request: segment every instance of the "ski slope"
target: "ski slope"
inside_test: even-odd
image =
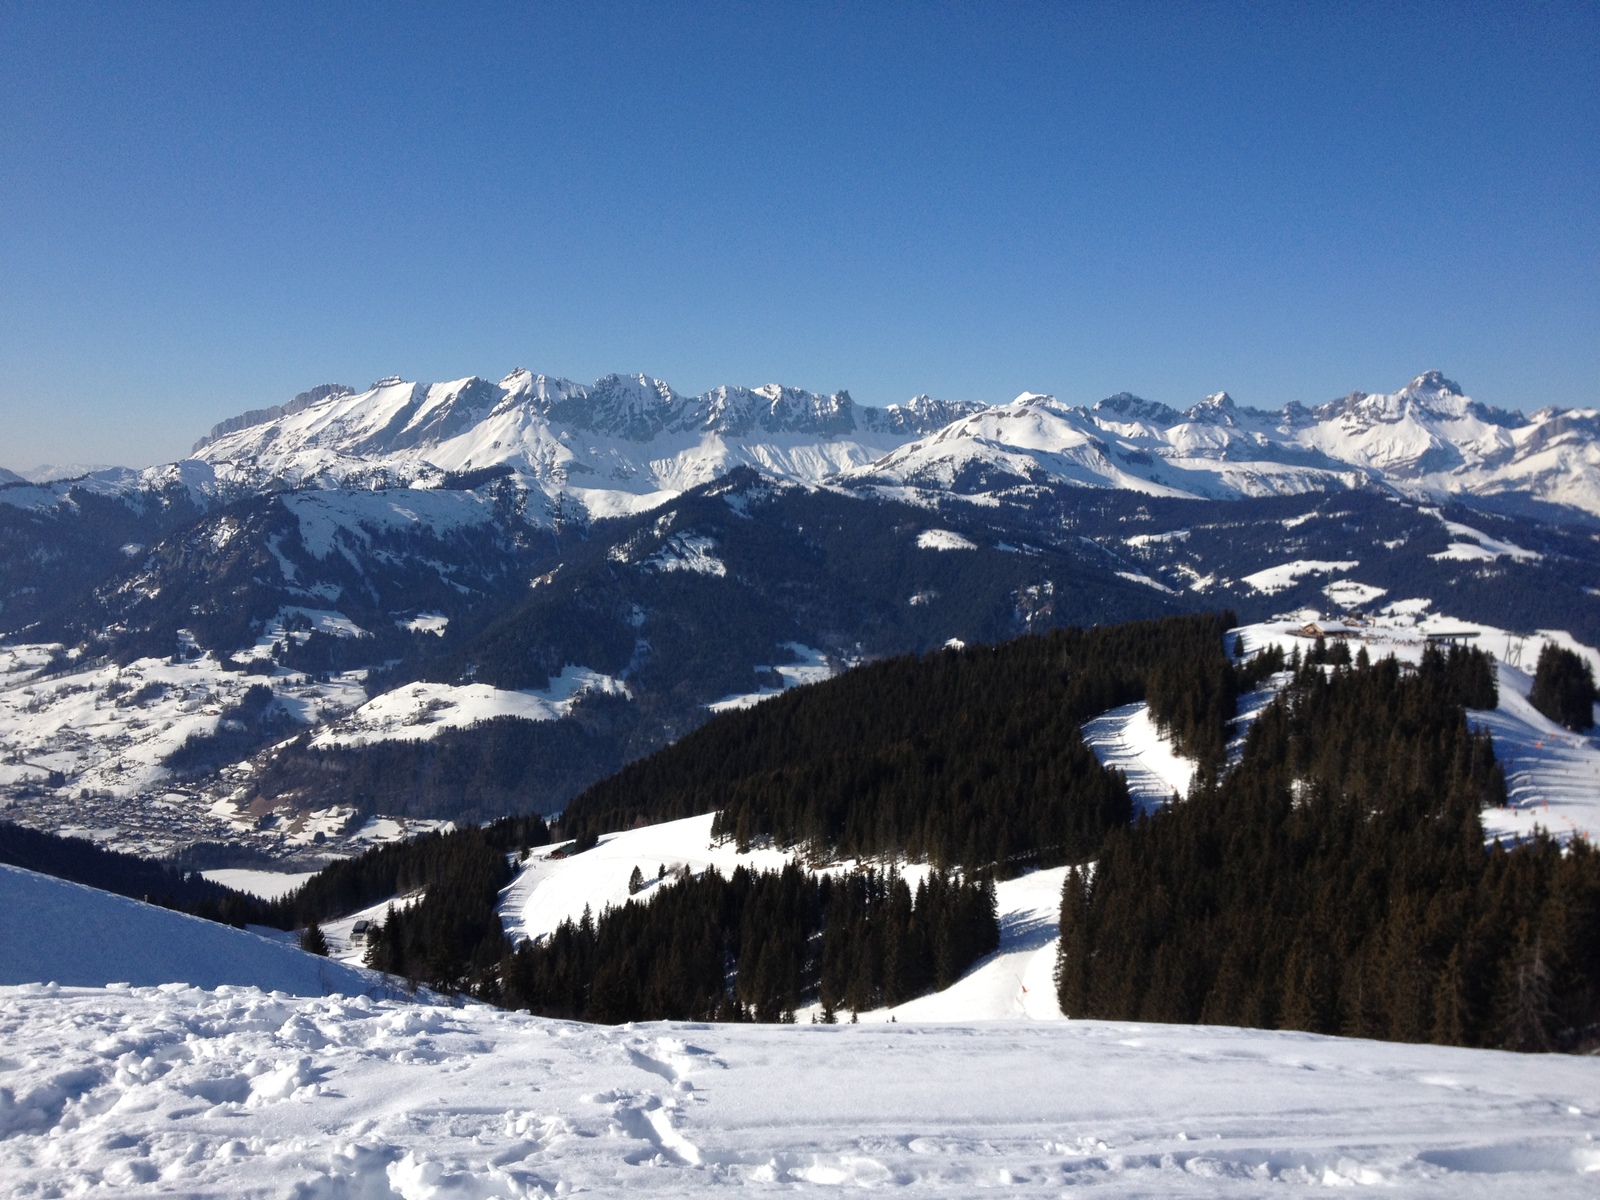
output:
[[[1487,729],[1493,737],[1496,755],[1506,771],[1507,807],[1487,810],[1483,815],[1486,836],[1512,842],[1529,838],[1539,827],[1562,841],[1575,836],[1594,842],[1600,835],[1600,739],[1566,730],[1533,708],[1527,697],[1533,683],[1530,674],[1502,663],[1499,667],[1499,705],[1495,710],[1471,713],[1472,724]]]
[[[297,999],[240,988],[84,989],[31,986],[0,990],[0,1190],[15,1196],[172,1194],[230,1200],[295,1197],[382,1200],[637,1194],[666,1197],[761,1193],[837,1196],[867,1188],[914,1196],[1284,1196],[1332,1186],[1367,1185],[1395,1197],[1593,1196],[1600,1162],[1600,1062],[1249,1030],[1094,1022],[800,1026],[656,1024],[609,1028],[562,1023],[472,1006],[453,1008],[338,997]]]
[[[310,996],[339,992],[358,995],[381,987],[381,977],[230,927],[0,863],[0,985],[53,981],[65,985],[95,986],[116,983],[149,986],[177,982],[205,987],[229,984]],[[5,1101],[0,1097],[0,1124],[4,1123]]]
[[[664,865],[669,877],[681,868],[699,873],[712,866],[726,875],[741,866],[753,870],[779,870],[792,859],[787,852],[759,847],[741,855],[732,843],[713,843],[710,833],[713,816],[708,814],[602,836],[597,847],[572,857],[552,857],[553,846],[534,849],[514,882],[503,892],[498,912],[508,935],[516,939],[548,936],[565,920],[579,920],[586,906],[597,918],[607,907],[619,907],[631,899],[648,903],[660,885],[656,874]],[[996,885],[1002,943],[998,951],[977,962],[952,988],[898,1006],[860,1014],[863,1022],[912,1019],[989,1021],[1013,1018],[1061,1019],[1054,995],[1053,976],[1061,890],[1066,868],[1034,872]],[[913,887],[928,870],[922,864],[897,864]],[[628,879],[637,865],[647,884],[635,898],[628,895]],[[814,869],[846,872],[856,866],[852,860]],[[802,1023],[821,1011],[815,1004],[796,1014]],[[345,936],[342,925],[324,927],[331,939]],[[382,918],[382,905],[364,915]]]
[[[1064,1021],[1057,1002],[1054,983],[1062,886],[1068,869],[1064,867],[1037,871],[996,884],[1000,926],[1000,948],[976,963],[950,987],[895,1006],[859,1014],[861,1023],[893,1021],[980,1022],[1022,1019]],[[798,1015],[799,1020],[810,1020],[811,1009]]]
[[[1176,753],[1169,738],[1161,733],[1151,718],[1144,701],[1114,708],[1082,725],[1081,736],[1103,767],[1118,769],[1123,773],[1136,812],[1152,812],[1170,802],[1174,795],[1181,798],[1187,795],[1195,768],[1195,762]]]

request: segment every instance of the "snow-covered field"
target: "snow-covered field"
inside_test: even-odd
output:
[[[533,939],[552,932],[566,919],[578,920],[586,904],[597,917],[606,907],[620,906],[630,899],[627,882],[636,865],[649,883],[639,898],[648,900],[662,866],[669,874],[683,867],[697,874],[713,865],[726,876],[741,865],[754,870],[781,869],[790,857],[780,850],[756,849],[741,855],[732,842],[714,843],[711,838],[712,813],[603,836],[596,846],[581,854],[559,858],[550,856],[559,847],[540,847],[531,852],[525,866],[503,894],[499,912],[508,936]]]
[[[586,905],[597,918],[607,907],[652,900],[662,866],[669,876],[682,867],[696,873],[713,866],[726,875],[741,866],[754,870],[780,870],[792,857],[783,851],[759,847],[741,855],[733,843],[711,841],[712,814],[605,835],[596,847],[572,857],[552,857],[552,847],[537,848],[502,897],[499,912],[507,933],[514,938],[537,938],[553,932],[564,920],[579,920]],[[1060,1019],[1052,983],[1061,889],[1066,868],[1033,872],[996,886],[1001,930],[1001,949],[979,962],[950,989],[894,1008],[859,1014],[862,1021],[897,1019],[986,1021],[1013,1018]],[[628,879],[637,866],[647,883],[637,897],[629,897]],[[913,886],[928,869],[919,864],[898,865]],[[848,871],[853,861],[825,865],[821,870]],[[821,1008],[815,1005],[798,1013],[802,1023]],[[381,906],[365,915],[382,917]]]
[[[511,717],[534,721],[556,720],[568,715],[576,698],[591,692],[629,697],[628,684],[588,668],[568,665],[541,690],[509,691],[482,684],[455,685],[417,681],[383,693],[319,732],[310,743],[317,748],[360,745],[387,740],[429,740],[444,729],[457,729],[495,718]]]
[[[833,1196],[868,1188],[925,1196],[1021,1195],[1280,1196],[1308,1187],[1375,1185],[1384,1195],[1456,1197],[1593,1196],[1600,1162],[1600,1063],[1588,1058],[1531,1056],[1243,1030],[1092,1022],[806,1026],[579,1026],[471,1006],[459,1009],[339,997],[298,999],[246,989],[80,989],[31,986],[0,990],[0,1183],[12,1197],[150,1195],[434,1200],[576,1194],[698,1196],[730,1188]]]
[[[956,1022],[984,1022],[1022,1019],[1064,1021],[1055,996],[1054,969],[1057,950],[1061,893],[1066,867],[1037,871],[996,884],[1000,923],[1001,943],[998,950],[977,963],[948,989],[917,998],[895,1007],[859,1014],[861,1022],[904,1021]]]
[[[1360,565],[1357,561],[1297,560],[1284,564],[1264,569],[1243,577],[1242,582],[1259,592],[1269,595],[1286,590],[1303,577],[1313,574],[1327,574],[1350,570]]]
[[[823,652],[796,642],[790,642],[784,646],[800,661],[775,667],[757,666],[757,673],[774,671],[780,676],[781,687],[764,687],[755,692],[727,696],[706,705],[709,710],[717,713],[750,707],[793,687],[826,680],[850,664],[837,665]]]
[[[313,876],[316,872],[280,872],[254,869],[225,868],[203,871],[203,876],[212,882],[267,900],[277,899],[293,891]]]

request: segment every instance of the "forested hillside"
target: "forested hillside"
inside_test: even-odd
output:
[[[563,835],[584,840],[605,831],[719,810],[715,831],[744,845],[763,838],[825,856],[874,857],[898,853],[942,867],[1075,861],[1094,854],[1107,831],[1127,823],[1131,808],[1121,779],[1101,769],[1077,733],[1081,720],[1150,694],[1158,718],[1184,745],[1215,757],[1236,692],[1273,664],[1234,665],[1223,646],[1231,614],[1213,614],[1053,632],[1042,636],[869,664],[821,686],[790,692],[748,711],[726,715],[657,754],[627,767],[574,799],[560,822]]]
[[[1256,720],[1239,767],[1178,805],[1110,836],[1092,874],[1073,871],[1064,887],[1058,981],[1062,1009],[1071,1016],[1282,1027],[1363,1036],[1533,1050],[1592,1045],[1600,1015],[1600,856],[1579,839],[1566,852],[1544,837],[1515,848],[1485,848],[1480,809],[1505,802],[1504,780],[1488,736],[1471,731],[1463,709],[1494,704],[1493,660],[1475,650],[1429,651],[1413,673],[1390,659],[1331,667],[1301,663],[1291,686]]]
[[[715,870],[667,882],[656,897],[564,924],[546,941],[524,944],[503,964],[503,1003],[548,1015],[611,1022],[640,1019],[792,1020],[796,1008],[817,998],[828,1022],[840,1008],[859,1011],[897,1003],[954,982],[972,961],[995,948],[999,936],[992,879],[957,879],[936,872],[913,891],[901,877],[873,872],[815,876],[792,864],[780,872],[758,873],[739,868],[727,879]]]

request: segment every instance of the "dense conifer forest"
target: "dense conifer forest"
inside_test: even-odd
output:
[[[1251,728],[1240,766],[1172,808],[1110,835],[1093,870],[1071,871],[1064,889],[1057,989],[1068,1016],[1230,1024],[1530,1050],[1592,1045],[1600,1015],[1600,857],[1580,839],[1566,853],[1543,837],[1526,845],[1485,849],[1480,810],[1505,800],[1504,781],[1487,734],[1472,732],[1462,709],[1495,703],[1492,659],[1476,650],[1429,651],[1414,672],[1390,660],[1342,665],[1297,662],[1294,681]]]
[[[900,1002],[954,982],[973,961],[999,945],[993,880],[931,873],[913,891],[900,875],[868,871],[815,876],[793,863],[781,871],[759,873],[740,868],[727,878],[715,870],[658,881],[659,895],[560,926],[550,938],[523,945],[504,962],[502,1003],[548,1015],[616,1023],[630,1019],[794,1020],[795,1009],[817,1000],[827,1022],[843,1009],[858,1011]]]
[[[1575,653],[1547,642],[1541,650],[1529,699],[1533,706],[1546,716],[1572,730],[1585,731],[1594,726],[1593,709],[1597,696],[1593,672],[1588,662]]]
[[[1208,614],[1049,634],[866,665],[821,686],[793,691],[745,712],[727,714],[648,759],[635,763],[576,797],[561,820],[562,835],[582,839],[602,832],[720,810],[713,831],[745,845],[767,839],[827,858],[902,855],[943,867],[988,868],[1079,860],[1095,853],[1106,832],[1129,821],[1129,798],[1119,777],[1102,769],[1077,733],[1083,719],[1150,695],[1159,720],[1184,744],[1217,755],[1236,693],[1273,664],[1235,665],[1222,645],[1231,614]]]

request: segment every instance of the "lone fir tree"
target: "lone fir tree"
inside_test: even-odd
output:
[[[317,922],[313,921],[301,932],[300,945],[303,950],[309,953],[325,957],[329,955],[329,947],[326,937]]]

